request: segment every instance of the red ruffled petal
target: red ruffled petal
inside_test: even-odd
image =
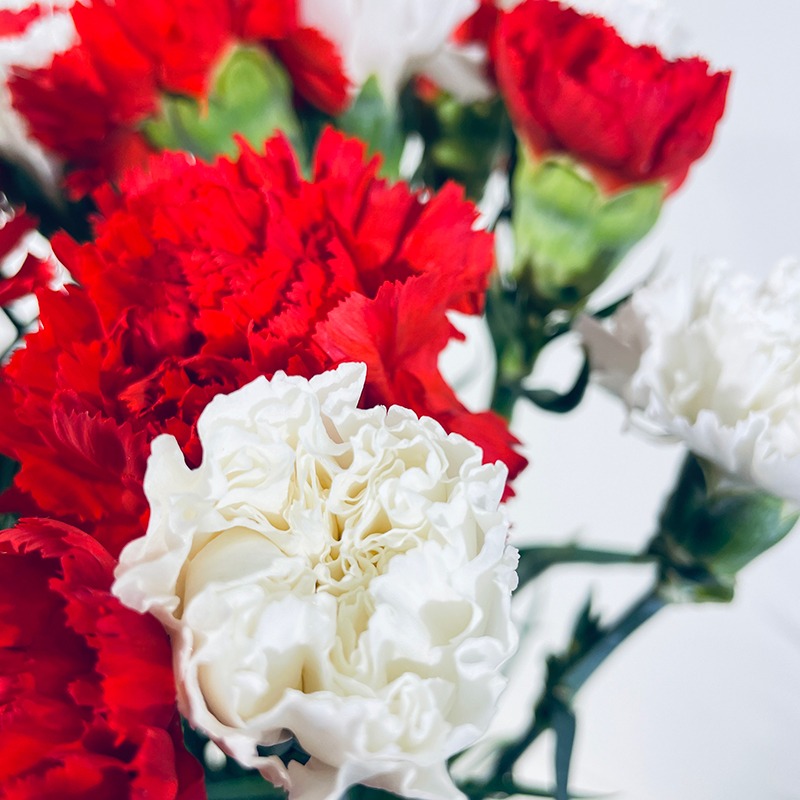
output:
[[[628,183],[664,180],[671,192],[683,182],[692,163],[707,151],[724,109],[730,72],[710,72],[708,63],[699,58],[667,61],[654,46],[630,46],[602,18],[584,15],[550,0],[527,0],[499,19],[493,44],[498,84],[520,135],[535,152],[567,152],[589,165],[610,189]]]
[[[169,640],[156,619],[129,611],[109,593],[115,561],[97,541],[78,530],[51,520],[23,519],[15,529],[0,532],[0,782],[1,800],[148,798],[152,800],[201,800],[204,796],[201,767],[183,747],[179,731]]]

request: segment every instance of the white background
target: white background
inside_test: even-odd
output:
[[[608,791],[621,800],[797,800],[800,796],[800,690],[800,534],[800,529],[741,573],[734,604],[668,608],[638,632],[600,669],[580,695],[572,782],[574,791]],[[737,268],[762,276],[779,257],[800,253],[800,3],[789,1],[666,0],[690,35],[691,44],[717,65],[734,68],[727,113],[712,149],[669,203],[654,236],[631,257],[627,275],[640,274],[661,255],[669,271],[692,271],[704,257],[727,257]],[[624,417],[618,403],[594,388],[581,408],[564,419],[519,408],[513,425],[526,444],[532,467],[516,484],[519,497],[510,504],[518,541],[551,542],[569,540],[634,549],[648,540],[663,493],[669,488],[682,454],[676,447],[660,447],[622,430]],[[534,654],[522,654],[516,666],[520,679],[501,721],[507,725],[522,718],[521,685],[538,675],[537,655],[562,643],[567,622],[591,590],[608,620],[649,582],[647,568],[564,567],[551,571],[529,600]],[[524,777],[541,784],[551,781],[552,741],[542,740],[525,764]],[[564,377],[553,356],[539,379]]]

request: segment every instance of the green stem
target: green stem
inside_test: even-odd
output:
[[[554,546],[536,546],[520,548],[520,560],[518,568],[519,586],[523,586],[551,567],[566,564],[617,565],[655,563],[659,560],[658,554],[650,553],[633,553],[570,545]]]
[[[506,421],[510,422],[517,399],[521,396],[521,392],[518,386],[509,385],[501,380],[501,376],[498,371],[497,378],[495,382],[491,403],[491,409],[496,413],[503,417]]]
[[[487,293],[486,302],[486,318],[493,341],[497,364],[491,403],[491,409],[510,422],[516,402],[523,393],[522,383],[532,372],[539,355],[548,340],[542,334],[544,319],[533,313],[525,307],[525,300],[517,288],[507,288],[502,286],[497,277]]]
[[[657,584],[612,625],[600,630],[599,635],[586,642],[574,641],[566,654],[550,661],[547,684],[535,708],[533,720],[526,731],[516,740],[503,748],[490,783],[499,778],[510,777],[515,763],[540,735],[553,726],[554,717],[564,709],[570,707],[573,697],[593,673],[624,640],[666,605],[667,601],[660,595],[660,584]]]

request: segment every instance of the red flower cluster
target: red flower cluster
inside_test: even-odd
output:
[[[630,46],[601,18],[583,15],[552,0],[527,0],[500,18],[494,40],[495,68],[499,86],[521,139],[537,153],[561,151],[570,153],[592,168],[608,187],[655,180],[665,181],[670,192],[683,182],[692,163],[707,151],[724,108],[730,73],[709,73],[709,65],[699,58],[667,61],[654,46]]]
[[[98,543],[74,528],[52,521],[28,519],[0,536],[0,800],[171,800],[201,800],[205,797],[202,769],[184,748],[176,706],[169,640],[157,620],[127,610],[109,592],[114,561]]]
[[[0,377],[0,450],[22,463],[7,504],[27,513],[43,512],[82,526],[116,555],[126,542],[143,534],[148,510],[141,486],[150,440],[164,431],[175,436],[193,465],[202,457],[194,426],[198,415],[212,397],[279,370],[310,377],[347,360],[368,364],[365,404],[400,404],[438,419],[448,430],[460,432],[483,447],[487,460],[503,460],[515,476],[526,463],[512,448],[516,441],[496,414],[471,414],[459,402],[438,371],[437,356],[455,332],[447,318],[448,309],[479,313],[493,259],[491,235],[472,230],[476,211],[452,184],[425,201],[401,184],[392,186],[376,177],[377,163],[364,164],[364,146],[328,130],[321,138],[312,181],[304,181],[284,138],[270,140],[264,157],[246,149],[236,163],[223,159],[211,167],[178,155],[166,155],[149,165],[148,174],[129,174],[118,196],[109,190],[95,196],[100,208],[95,241],[81,246],[64,236],[53,244],[62,261],[79,282],[63,293],[40,293],[42,331],[30,336]]]
[[[107,179],[115,179],[127,165],[141,163],[150,149],[139,131],[140,123],[157,112],[162,94],[178,94],[201,98],[207,94],[214,68],[236,42],[257,43],[270,48],[284,63],[292,77],[297,92],[324,111],[340,111],[347,99],[347,85],[336,48],[317,31],[299,26],[295,0],[168,0],[91,0],[87,4],[76,3],[71,12],[80,41],[71,49],[55,56],[50,67],[34,70],[21,70],[10,82],[15,107],[27,119],[33,136],[54,153],[64,158],[71,169],[70,187],[78,193],[86,193]]]

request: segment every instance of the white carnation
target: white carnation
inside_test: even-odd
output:
[[[113,592],[130,608],[154,613],[172,633],[180,708],[186,717],[240,762],[257,768],[302,800],[337,800],[350,784],[365,783],[411,797],[447,799],[460,796],[448,774],[445,759],[472,743],[487,726],[505,680],[497,671],[516,645],[509,613],[510,592],[515,582],[516,550],[506,545],[507,520],[498,508],[507,472],[501,464],[484,465],[477,446],[402,407],[357,409],[366,373],[363,364],[347,364],[309,380],[277,373],[271,381],[260,378],[232,394],[215,398],[199,417],[198,430],[204,453],[200,468],[189,470],[174,438],[162,435],[153,442],[144,485],[152,512],[147,534],[124,549]],[[286,770],[276,757],[259,755],[256,748],[282,742],[292,733],[311,758],[305,766],[293,760]]]
[[[776,495],[800,503],[800,261],[781,262],[762,285],[717,263],[692,279],[663,278],[642,289],[615,316],[609,328],[583,317],[579,326],[600,379],[627,402],[635,422],[683,440],[692,452],[717,464],[726,473]]]
[[[414,75],[424,74],[464,101],[487,98],[493,92],[484,75],[485,52],[478,46],[458,46],[450,41],[455,29],[476,11],[479,5],[478,0],[301,0],[299,8],[303,24],[316,28],[337,45],[343,60],[346,74],[356,89],[360,88],[371,76],[375,75],[385,97],[394,100],[406,81]]]

